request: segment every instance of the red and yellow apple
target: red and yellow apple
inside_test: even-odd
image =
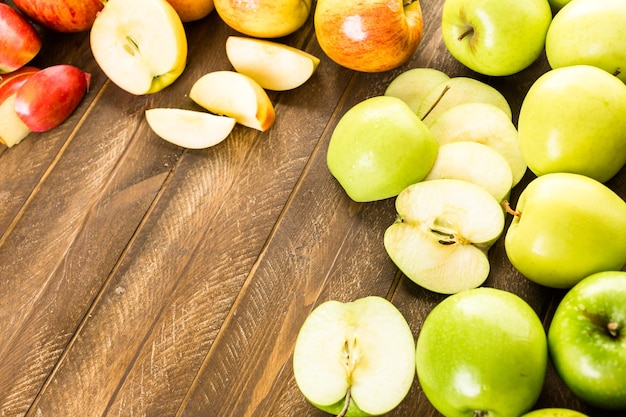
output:
[[[0,143],[5,145],[11,147],[23,140],[31,131],[19,117],[15,111],[15,101],[17,92],[26,81],[33,75],[39,71],[38,67],[24,66],[19,69],[11,73],[0,76]]]
[[[27,64],[37,55],[41,48],[42,42],[38,33],[30,22],[21,14],[17,10],[6,4],[0,2],[0,74],[4,74],[12,72]]]
[[[101,0],[14,0],[15,6],[26,15],[36,22],[50,29],[61,32],[82,32],[90,29],[98,13],[103,7],[105,2]]]
[[[189,22],[199,20],[209,15],[214,9],[214,0],[166,0],[174,7],[182,22]]]

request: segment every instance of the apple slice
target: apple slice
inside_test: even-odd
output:
[[[0,76],[0,143],[4,144],[8,147],[12,147],[20,142],[32,132],[25,123],[20,119],[15,110],[15,103],[17,92],[27,80],[40,70],[38,68],[30,66],[24,66],[19,69],[8,74]]]
[[[387,96],[392,96],[402,99],[417,114],[421,103],[428,93],[435,87],[440,84],[449,80],[450,78],[447,74],[439,70],[432,68],[413,68],[398,74],[389,84],[384,94]]]
[[[455,106],[463,103],[476,102],[490,103],[498,107],[507,114],[511,121],[512,115],[510,105],[504,96],[495,88],[485,83],[475,79],[467,77],[453,77],[448,80],[441,83],[430,90],[421,102],[417,115],[428,125],[440,115],[447,110]]]
[[[460,141],[445,144],[439,147],[439,151],[434,166],[423,181],[445,178],[458,179],[474,183],[486,189],[497,201],[501,202],[510,195],[513,180],[511,168],[508,162],[499,152],[488,146],[478,142]]]
[[[378,296],[368,296],[351,302],[327,301],[315,308],[303,323],[295,343],[293,357],[293,369],[296,382],[303,395],[315,406],[329,413],[349,416],[380,415],[388,412],[397,406],[407,395],[415,376],[415,340],[411,330],[402,314],[392,303]]]
[[[499,107],[493,104],[476,102],[460,104],[453,107],[443,113],[428,126],[440,145],[452,142],[463,141],[479,142],[489,146],[500,153],[509,163],[513,176],[513,187],[517,184],[525,174],[527,167],[519,146],[517,130],[509,115]]]
[[[184,27],[174,8],[165,0],[108,0],[94,22],[90,34],[90,41],[92,53],[97,63],[110,80],[121,88],[132,94],[139,95],[158,92],[175,81],[183,71],[186,65],[188,47]]]
[[[483,283],[489,274],[490,267],[486,252],[504,231],[504,212],[498,201],[481,186],[465,181],[454,179],[437,179],[413,184],[400,193],[395,201],[398,218],[386,231],[384,237],[384,246],[391,259],[407,277],[422,287],[437,293],[450,294],[477,287]]]
[[[193,84],[189,95],[191,99],[201,106],[213,113],[234,118],[241,125],[262,131],[269,129],[273,125],[275,118],[274,108],[269,97],[263,88],[253,79],[243,74],[233,71],[214,71],[204,75]]]
[[[12,7],[0,2],[0,74],[6,74],[17,70],[32,60],[39,52],[42,45],[42,41],[34,26],[20,13]]]
[[[228,117],[215,115],[208,113],[190,110],[171,108],[153,108],[145,111],[146,120],[153,131],[160,137],[169,142],[182,147],[193,149],[201,149],[213,146],[219,143],[228,137],[235,125],[235,119]]]
[[[309,79],[315,71],[320,61],[318,58],[302,50],[272,41],[234,36],[229,36],[226,42],[226,55],[236,71],[246,75],[258,82],[265,89],[277,91],[283,91],[297,88]]]

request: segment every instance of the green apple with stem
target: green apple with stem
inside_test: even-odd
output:
[[[518,122],[518,136],[520,148],[530,170],[537,175],[555,172],[569,172],[582,174],[593,178],[601,182],[605,182],[614,176],[626,162],[626,85],[614,76],[596,67],[585,65],[575,65],[551,70],[541,76],[533,83],[523,101]]]
[[[342,116],[332,133],[327,153],[327,164],[330,172],[339,182],[350,198],[358,202],[365,202],[386,199],[397,195],[408,186],[422,180],[432,168],[436,159],[438,148],[437,142],[429,130],[403,100],[389,96],[377,96],[362,101],[351,108]]]
[[[528,412],[520,417],[588,417],[587,415],[575,410],[563,408],[541,408]]]
[[[401,312],[390,302],[379,296],[369,296],[345,303],[333,300],[322,303],[313,310],[303,323],[295,342],[293,356],[293,370],[296,382],[303,395],[315,406],[329,413],[342,416],[359,416],[382,415],[395,408],[406,396],[415,377],[415,341],[411,330]]]
[[[587,276],[567,292],[557,307],[549,327],[548,336],[548,346],[556,371],[573,393],[587,403],[602,409],[626,410],[626,271],[604,271]]]
[[[626,263],[626,202],[606,185],[586,176],[570,173],[552,173],[538,177],[530,182],[520,195],[515,209],[507,209],[514,216],[504,239],[506,254],[514,267],[530,280],[542,285],[555,288],[570,288],[585,277],[596,272],[621,269]]]
[[[384,95],[397,97],[405,101],[414,112],[417,113],[421,103],[431,89],[451,78],[445,73],[437,69],[424,67],[417,67],[402,72],[391,80],[386,89]]]
[[[396,199],[397,220],[384,232],[384,247],[393,262],[407,277],[419,285],[431,291],[446,294],[450,294],[477,287],[483,283],[489,275],[490,267],[487,251],[503,232],[504,226],[504,213],[498,201],[485,189],[479,185],[466,181],[455,179],[434,179],[413,184],[402,191]]]
[[[626,3],[621,0],[604,0],[600,2],[595,0],[575,0],[563,5],[554,18],[547,33],[545,49],[548,62],[552,68],[583,64],[595,66],[602,69],[626,82],[626,16]]]
[[[481,74],[492,76],[505,76],[517,73],[527,68],[538,59],[544,50],[545,38],[552,19],[552,13],[548,0],[527,0],[523,2],[516,0],[446,0],[443,7],[441,28],[444,44],[453,57],[472,70]]]
[[[90,43],[93,56],[100,67],[113,83],[131,94],[140,95],[158,92],[173,83],[181,74],[186,66],[188,46],[184,27],[177,13],[167,0],[108,0],[97,16],[90,31]]]
[[[517,295],[500,289],[481,287],[451,295],[434,307],[425,319],[417,339],[416,350],[416,367],[418,379],[426,397],[437,410],[446,417],[508,417],[519,416],[531,409],[541,393],[548,363],[547,339],[542,323],[532,307]]]

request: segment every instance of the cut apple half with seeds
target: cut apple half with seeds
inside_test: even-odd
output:
[[[229,117],[216,115],[204,112],[173,108],[153,108],[145,111],[146,119],[153,132],[163,139],[169,142],[179,146],[191,149],[204,149],[215,145],[227,138],[233,129],[236,123],[235,119]]]
[[[230,36],[226,42],[226,55],[236,71],[248,76],[256,81],[265,89],[279,91],[294,89],[305,83],[314,73],[320,61],[318,58],[306,52],[290,46],[271,41],[235,36]]]
[[[384,237],[384,246],[391,259],[406,276],[417,284],[431,291],[444,294],[450,294],[477,287],[483,283],[489,275],[490,267],[487,251],[504,231],[504,212],[498,201],[482,187],[470,182],[454,179],[437,179],[417,183],[408,187],[397,196],[396,203],[398,218],[386,231]]]
[[[241,125],[262,131],[266,131],[274,124],[275,114],[272,102],[263,88],[253,79],[243,74],[233,71],[214,71],[204,75],[193,84],[189,95],[192,100],[204,108],[215,114],[234,118]]]

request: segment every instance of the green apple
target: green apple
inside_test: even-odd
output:
[[[545,38],[552,19],[552,13],[548,0],[528,0],[521,2],[517,0],[445,0],[443,8],[441,29],[444,43],[453,57],[472,70],[482,74],[493,76],[504,76],[514,74],[528,67],[537,60],[544,50]]]
[[[498,289],[483,287],[461,292],[450,296],[433,308],[426,318],[418,336],[416,350],[416,367],[418,379],[426,397],[439,412],[447,417],[517,417],[531,409],[539,397],[547,369],[548,355],[546,336],[542,323],[533,309],[521,298],[513,293]]]
[[[622,0],[575,0],[563,5],[555,16],[547,34],[545,48],[546,54],[549,64],[553,68],[582,64],[592,65],[602,69],[626,82],[626,16],[626,3]]]
[[[521,152],[518,140],[518,132],[509,114],[500,107],[490,103],[480,102],[470,102],[453,106],[427,125],[440,145],[461,141],[470,141],[485,144],[500,153],[508,162],[512,172],[513,187],[522,179],[527,169],[526,163]]]
[[[570,288],[585,277],[596,272],[621,269],[626,263],[626,202],[618,195],[605,185],[591,178],[579,174],[565,173],[554,173],[541,176],[531,181],[519,196],[513,219],[505,236],[505,247],[506,253],[513,266],[529,279],[544,286],[558,288]]]
[[[377,96],[365,100],[350,108],[338,122],[331,136],[327,154],[327,164],[330,172],[339,182],[350,198],[358,202],[381,200],[395,196],[408,186],[420,181],[428,174],[436,159],[438,148],[437,142],[430,131],[408,106],[405,102],[398,98],[389,96]]]
[[[561,408],[543,408],[541,409],[534,410],[525,414],[520,417],[588,417],[587,415],[577,411],[569,409]]]
[[[586,402],[598,408],[607,409],[626,410],[626,271],[605,271],[590,275],[582,280],[567,292],[557,307],[548,331],[548,343],[551,357],[557,372],[574,394]]]
[[[401,312],[390,302],[378,296],[368,296],[351,302],[327,301],[315,308],[303,323],[296,340],[293,355],[293,370],[296,382],[303,395],[315,406],[334,415],[351,416],[381,415],[395,408],[406,396],[415,378],[415,343],[413,334]]]
[[[596,67],[585,65],[577,65],[551,70],[539,77],[533,84],[524,99],[520,111],[518,123],[518,136],[520,149],[530,170],[537,175],[555,172],[569,172],[582,174],[593,178],[601,182],[605,182],[616,174],[626,162],[626,86],[619,79]]]
[[[399,194],[396,200],[397,219],[384,233],[384,246],[391,259],[406,276],[419,285],[431,291],[447,294],[455,293],[482,285],[488,276],[490,269],[487,251],[503,232],[504,226],[504,213],[498,201],[482,187],[470,182],[454,179],[435,179],[414,184],[408,187]]]
[[[421,67],[407,70],[394,77],[387,87],[384,95],[397,97],[405,101],[414,112],[417,113],[421,103],[431,89],[450,79],[447,74],[439,70],[432,68]]]
[[[165,0],[108,0],[97,16],[90,31],[90,41],[92,53],[97,63],[110,80],[124,90],[132,94],[139,95],[158,92],[173,83],[183,71],[186,65],[188,47],[184,26],[174,8]]]

